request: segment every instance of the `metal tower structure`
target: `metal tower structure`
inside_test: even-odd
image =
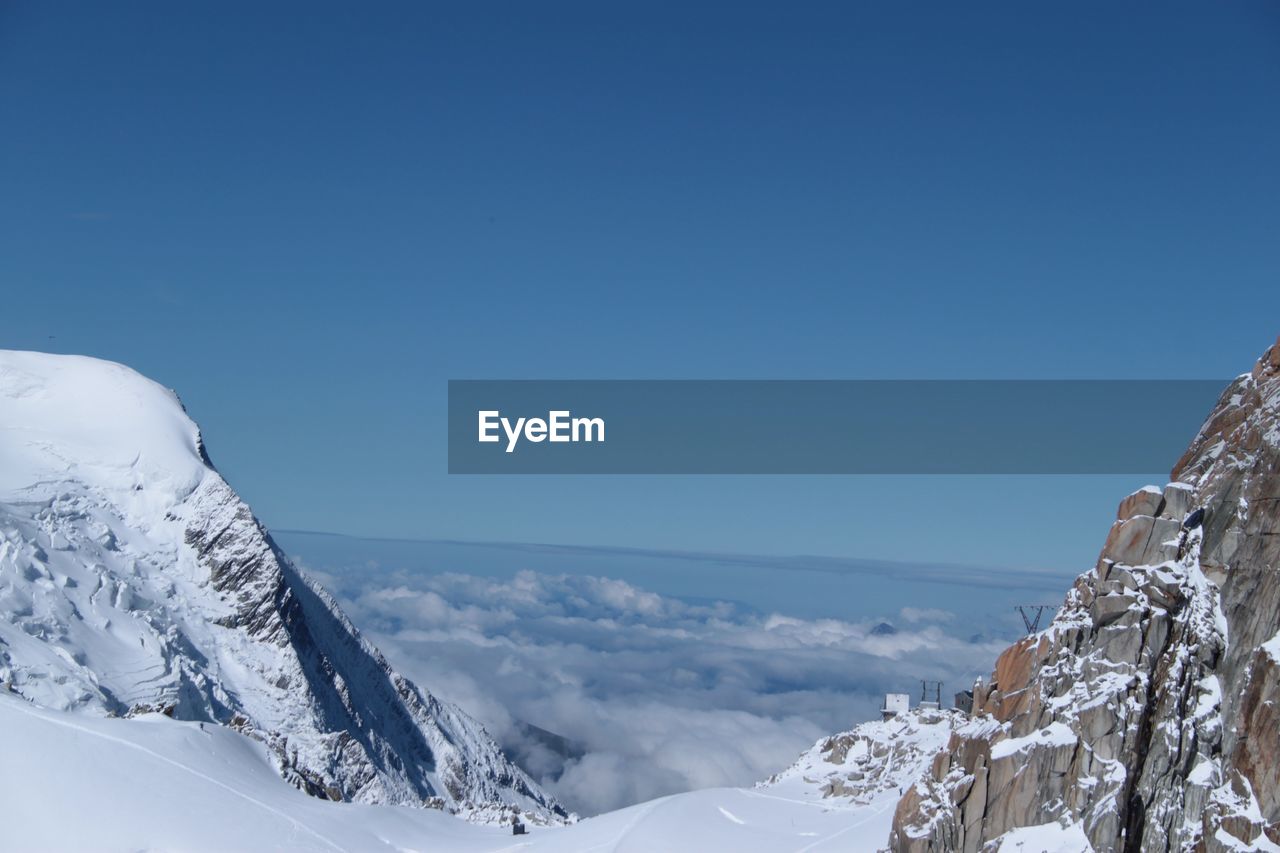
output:
[[[1028,635],[1038,632],[1043,615],[1047,611],[1053,611],[1057,609],[1057,605],[1019,605],[1015,606],[1021,616]]]

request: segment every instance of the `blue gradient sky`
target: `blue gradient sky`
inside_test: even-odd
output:
[[[6,4],[0,5],[0,335],[4,346],[86,353],[126,362],[177,389],[204,428],[215,460],[270,525],[372,535],[532,541],[1080,567],[1093,559],[1117,498],[1143,478],[451,478],[445,475],[444,382],[450,378],[1218,377],[1243,372],[1280,330],[1280,8],[1273,3],[835,4],[798,11],[779,4],[635,4],[626,10],[590,4]]]

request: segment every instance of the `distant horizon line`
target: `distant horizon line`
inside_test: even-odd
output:
[[[727,551],[629,546],[525,542],[506,540],[469,540],[443,537],[431,538],[362,535],[328,531],[280,527],[271,529],[280,534],[320,536],[359,541],[500,548],[505,550],[542,553],[607,554],[620,556],[681,559],[693,562],[735,563],[750,566],[841,574],[860,572],[886,574],[898,569],[928,570],[946,572],[959,571],[986,575],[991,579],[1015,577],[1057,581],[1064,577],[1073,577],[1085,569],[1061,569],[1046,567],[1022,567],[927,560],[916,561],[884,558],[809,554],[757,554]],[[935,580],[954,580],[935,576]]]

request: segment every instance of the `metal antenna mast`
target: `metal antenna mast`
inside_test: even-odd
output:
[[[1057,609],[1057,605],[1017,605],[1016,608],[1021,616],[1028,634],[1032,634],[1037,632],[1045,611],[1052,611]]]

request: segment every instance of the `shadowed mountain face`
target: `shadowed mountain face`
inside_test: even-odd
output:
[[[520,811],[534,821],[559,821],[566,812],[505,756],[479,723],[400,676],[352,626],[330,597],[290,565],[248,508],[210,465],[197,430],[171,393],[122,366],[85,358],[0,351],[0,681],[11,691],[48,708],[124,716],[150,711],[234,727],[266,744],[282,776],[313,795],[331,799],[438,807],[483,820],[503,820]]]
[[[973,718],[958,728],[923,780],[908,790],[897,807],[891,843],[895,850],[981,850],[1030,826],[1080,829],[1096,850],[1280,850],[1280,825],[1280,341],[1228,388],[1163,488],[1149,487],[1123,500],[1095,568],[1078,578],[1050,627],[1017,643],[1002,654],[990,679],[975,690]]]

